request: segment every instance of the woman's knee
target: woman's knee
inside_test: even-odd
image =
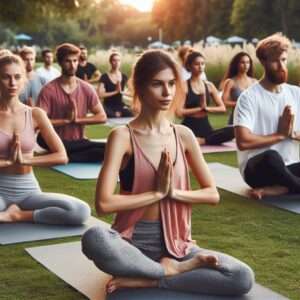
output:
[[[88,219],[91,215],[91,210],[88,204],[80,200],[75,199],[77,200],[73,202],[69,210],[67,211],[69,222],[75,225],[80,225],[87,221]]]
[[[233,283],[233,290],[235,295],[242,295],[248,293],[251,289],[254,284],[255,280],[255,276],[253,271],[250,267],[245,264],[242,264],[239,268],[234,271],[233,270],[233,275],[232,279]]]

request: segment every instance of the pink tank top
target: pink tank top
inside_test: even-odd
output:
[[[28,107],[27,109],[27,106],[24,110],[25,116],[25,124],[23,129],[20,133],[20,137],[21,149],[23,154],[30,153],[33,151],[35,144],[36,139],[35,138],[35,134],[32,117],[32,109]],[[5,159],[9,157],[11,149],[13,138],[13,134],[10,134],[6,133],[0,129],[0,158]]]
[[[168,198],[159,201],[161,215],[161,219],[165,243],[169,253],[175,257],[179,258],[184,256],[188,253],[190,248],[194,243],[191,238],[191,205]],[[157,171],[149,160],[148,160],[138,142],[132,129],[128,126],[130,132],[133,150],[134,160],[134,177],[132,190],[131,194],[138,194],[154,190],[156,174]],[[180,138],[176,130],[176,126],[174,126],[174,132],[176,140],[177,154],[174,167],[174,185],[176,189],[185,190],[190,190],[190,183],[187,163]],[[112,227],[120,233],[122,237],[131,240],[135,225],[142,218],[146,208],[143,207],[128,211],[120,212],[116,215],[114,223]]]

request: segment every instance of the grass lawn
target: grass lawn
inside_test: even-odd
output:
[[[255,270],[257,282],[292,299],[300,299],[300,216],[295,214],[262,205],[254,201],[246,201],[242,197],[220,190],[221,198],[220,204],[214,207],[205,205],[195,206],[193,210],[193,236],[200,246],[226,252],[248,263]],[[28,247],[74,241],[79,240],[79,237],[39,242],[25,243],[16,245],[0,246],[0,300],[7,300],[50,299],[65,300],[86,299],[84,297],[36,262],[31,257],[25,253],[24,248]],[[36,168],[35,172],[44,191],[61,192],[79,197],[89,203],[95,217],[94,198],[95,180],[76,180],[46,168]],[[235,153],[218,153],[205,155],[206,161],[211,162],[216,161],[233,166],[237,165]],[[89,137],[98,138],[107,136],[110,129],[104,126],[89,126],[87,132]],[[212,122],[216,128],[226,123],[227,116],[222,116],[213,117]],[[101,219],[111,222],[112,215]],[[197,186],[193,177],[192,186]]]

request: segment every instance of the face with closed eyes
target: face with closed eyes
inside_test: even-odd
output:
[[[143,90],[143,92],[141,96],[141,100],[142,106],[146,106],[152,110],[156,110],[167,111],[170,107],[175,96],[176,90],[176,79],[173,70],[170,68],[166,68],[156,73]]]
[[[25,74],[23,74],[21,66],[16,63],[10,63],[12,64],[7,64],[3,65],[0,69],[0,92],[1,96],[0,98],[4,98],[4,99],[17,97],[19,95],[23,88],[25,79]]]

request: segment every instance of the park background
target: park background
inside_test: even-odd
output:
[[[207,78],[218,85],[232,56],[243,48],[254,58],[255,54],[255,44],[259,39],[276,32],[282,32],[294,42],[289,61],[289,81],[297,85],[300,80],[300,58],[297,41],[300,41],[300,1],[290,0],[156,0],[151,11],[141,11],[129,5],[123,5],[117,0],[12,0],[0,2],[0,44],[2,48],[18,47],[24,44],[35,45],[39,49],[46,47],[54,49],[56,45],[65,42],[86,45],[91,53],[89,59],[104,72],[108,69],[107,59],[110,48],[119,48],[123,55],[123,69],[128,75],[138,54],[151,43],[158,40],[175,48],[180,44],[190,43],[203,52],[207,60]],[[195,207],[193,213],[193,235],[199,245],[228,253],[248,263],[255,270],[257,282],[291,299],[300,300],[300,235],[299,216],[294,214],[266,206],[254,201],[246,201],[242,197],[220,190],[221,202],[218,206],[212,207],[203,205]],[[0,299],[7,300],[39,299],[64,300],[85,298],[25,254],[24,248],[28,247],[79,240],[79,238],[66,238],[43,242],[36,242],[0,247]],[[62,192],[81,198],[94,207],[95,180],[78,181],[46,168],[35,168],[35,172],[44,191],[53,192]],[[209,162],[216,161],[237,167],[236,153],[205,154],[205,159]],[[91,138],[107,137],[111,129],[101,124],[87,127],[87,135]],[[211,36],[218,37],[223,41],[233,36],[239,36],[247,40],[241,43],[215,45],[208,42]],[[217,128],[226,124],[228,115],[210,116],[211,123]],[[31,40],[15,39],[20,34],[27,34]],[[256,77],[261,75],[262,71],[256,61]],[[112,222],[112,215],[101,218],[108,222]],[[196,188],[196,182],[192,177],[192,186]],[[96,216],[95,208],[92,215]]]

